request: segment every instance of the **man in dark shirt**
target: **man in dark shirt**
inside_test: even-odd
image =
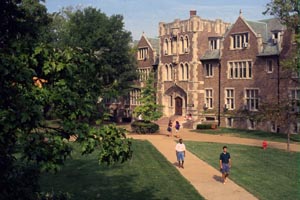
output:
[[[227,146],[223,146],[223,151],[220,155],[220,170],[222,173],[223,184],[227,183],[226,182],[226,179],[229,175],[230,168],[231,166],[231,162],[230,153],[227,152]]]

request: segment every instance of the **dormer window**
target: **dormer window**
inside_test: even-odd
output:
[[[247,48],[248,46],[249,38],[249,34],[247,33],[238,33],[240,34],[235,34],[231,35],[231,49],[240,49]]]
[[[145,48],[139,48],[138,51],[138,60],[146,60],[148,57],[148,48],[147,47]]]
[[[282,31],[272,31],[272,43],[275,44],[279,43],[281,38],[280,37],[280,32]]]
[[[215,38],[209,38],[209,48],[210,50],[214,50],[219,49],[219,40]]]

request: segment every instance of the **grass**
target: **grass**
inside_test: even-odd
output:
[[[290,200],[299,199],[300,195],[300,167],[299,163],[300,159],[300,153],[289,153],[281,150],[271,149],[262,150],[261,148],[241,145],[233,145],[228,146],[228,152],[230,152],[232,159],[232,166],[230,178],[235,182],[246,189],[261,200]],[[186,141],[185,144],[190,151],[209,164],[219,170],[219,156],[222,151],[222,146],[225,144],[211,143],[207,143]]]
[[[108,166],[98,165],[97,157],[96,153],[86,156],[80,156],[79,151],[75,145],[75,152],[72,157],[66,164],[60,172],[56,174],[43,174],[41,181],[42,191],[61,191],[68,192],[72,195],[72,199],[85,200],[91,199],[116,200],[125,199],[138,200],[143,199],[152,200],[156,199],[169,200],[186,200],[184,199],[194,200],[203,199],[189,182],[181,176],[179,172],[148,142],[133,140],[133,150],[134,152],[133,159],[125,163],[112,166]]]
[[[255,130],[234,129],[228,128],[219,128],[217,129],[209,129],[193,130],[194,132],[208,134],[220,134],[230,136],[245,138],[249,138],[256,139],[271,141],[282,142],[287,142],[287,136],[286,134],[278,133],[272,133],[263,131]],[[300,134],[291,134],[290,142],[299,143],[300,141]]]

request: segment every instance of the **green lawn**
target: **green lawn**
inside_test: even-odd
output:
[[[256,139],[271,141],[283,142],[287,142],[287,136],[286,134],[278,133],[274,133],[256,130],[233,129],[229,128],[221,128],[223,127],[216,129],[209,129],[193,130],[193,132],[208,134],[220,134],[230,136],[245,138],[249,138]],[[294,143],[299,143],[300,141],[300,134],[294,135],[296,134],[291,134],[291,136],[290,141]]]
[[[63,191],[71,193],[72,199],[85,200],[91,199],[116,200],[126,199],[135,200],[145,199],[150,200],[158,199],[165,200],[195,200],[203,199],[197,192],[191,184],[186,181],[179,173],[174,166],[170,163],[148,142],[134,140],[133,145],[134,155],[132,160],[123,164],[118,164],[110,167],[106,166],[99,166],[96,156],[98,154],[94,154],[87,156],[80,156],[78,150],[73,154],[73,158],[69,160],[60,172],[56,174],[44,174],[41,179],[42,191]]]
[[[232,145],[234,144],[228,146],[228,151],[231,154],[233,166],[231,172],[230,178],[243,187],[262,200],[291,200],[300,199],[300,153],[289,153],[281,150],[273,149],[262,150],[261,148],[241,145]],[[192,152],[200,158],[217,169],[219,169],[219,156],[222,151],[223,144],[213,143],[208,143],[185,141],[188,150]]]

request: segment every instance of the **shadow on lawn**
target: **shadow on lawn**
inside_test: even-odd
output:
[[[44,174],[41,180],[41,184],[43,185],[43,191],[52,191],[56,192],[60,191],[67,192],[71,195],[71,199],[82,200],[91,199],[114,200],[127,199],[136,200],[145,199],[149,200],[160,199],[169,200],[169,198],[160,198],[154,194],[157,192],[155,187],[144,186],[136,182],[137,173],[132,172],[125,174],[122,173],[122,168],[125,167],[119,164],[112,166],[99,166],[96,160],[86,160],[70,159],[59,173],[55,174]],[[126,167],[130,167],[130,163],[125,163]]]

